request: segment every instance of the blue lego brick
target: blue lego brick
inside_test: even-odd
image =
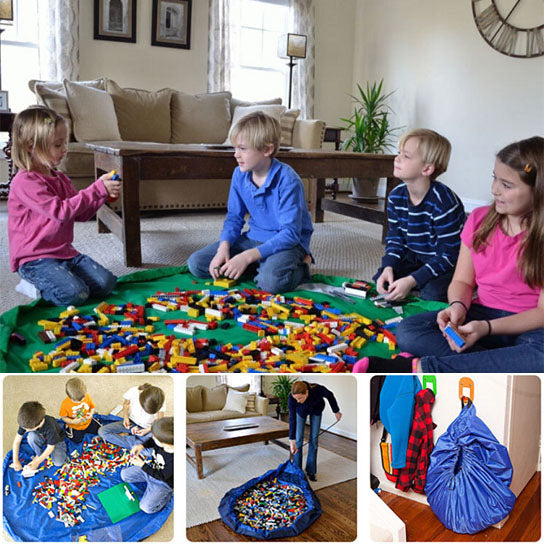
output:
[[[449,324],[445,327],[444,331],[449,338],[453,340],[453,341],[457,346],[461,348],[465,346],[466,343],[459,333],[455,330],[451,324]]]

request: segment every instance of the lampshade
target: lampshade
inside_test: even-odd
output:
[[[306,58],[306,54],[307,36],[289,33],[280,37],[278,47],[278,56],[282,58],[294,57],[297,58]]]
[[[13,0],[0,0],[0,21],[13,21]]]

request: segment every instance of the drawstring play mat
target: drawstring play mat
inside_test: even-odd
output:
[[[503,520],[512,510],[516,497],[509,487],[512,481],[513,469],[506,447],[500,444],[486,425],[477,417],[474,405],[470,401],[462,409],[459,415],[450,425],[447,430],[439,439],[431,455],[425,490],[429,504],[436,515],[447,528],[457,533],[474,534]]]
[[[222,499],[218,509],[224,523],[237,533],[261,539],[285,538],[298,535],[312,524],[321,514],[321,506],[304,473],[296,464],[287,461],[275,468],[226,493]]]

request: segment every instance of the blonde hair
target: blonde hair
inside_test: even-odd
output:
[[[70,378],[66,383],[65,387],[66,395],[73,401],[77,402],[81,401],[86,396],[87,390],[85,385],[82,379],[78,378]]]
[[[41,106],[36,106],[24,110],[16,115],[12,129],[12,159],[17,168],[31,171],[33,162],[52,169],[51,148],[54,139],[57,126],[62,123],[66,123],[63,117],[51,109]]]
[[[408,139],[415,138],[419,141],[417,148],[422,160],[426,164],[433,164],[434,170],[430,177],[432,181],[447,170],[451,152],[451,145],[448,139],[434,131],[429,129],[417,128],[409,131],[403,134],[399,141],[398,147],[402,150]]]
[[[527,285],[532,288],[544,288],[544,138],[537,136],[512,143],[500,150],[496,156],[499,161],[516,171],[521,181],[531,188],[533,199],[533,207],[521,220],[526,232],[525,236],[519,247],[518,260],[518,267],[522,274]],[[483,251],[488,243],[490,236],[500,224],[502,216],[496,211],[494,203],[490,207],[479,228],[474,235],[472,243],[475,252]]]
[[[274,157],[278,153],[281,136],[281,129],[279,121],[259,110],[242,117],[232,128],[229,134],[229,138],[232,144],[236,146],[238,140],[242,135],[246,138],[246,142],[249,147],[261,151],[265,151],[266,147],[272,145],[274,149],[270,157]]]

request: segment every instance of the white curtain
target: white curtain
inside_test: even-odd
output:
[[[253,393],[260,394],[262,389],[261,384],[261,375],[254,373],[248,373],[242,376],[239,374],[234,375],[222,374],[217,375],[217,384],[224,384],[236,386],[244,384],[249,383],[249,393]]]
[[[60,81],[64,79],[77,80],[79,76],[79,0],[39,0],[38,4],[39,16],[39,44],[40,74],[42,79]]]
[[[297,65],[293,71],[293,80],[292,107],[301,109],[301,118],[306,119],[312,119],[314,115],[315,73],[315,8],[312,0],[290,0],[291,33],[307,35],[307,50],[305,59],[297,59]]]
[[[216,92],[230,90],[231,48],[231,43],[230,12],[232,0],[209,0],[209,36],[208,40],[209,44],[208,59],[208,92]]]

